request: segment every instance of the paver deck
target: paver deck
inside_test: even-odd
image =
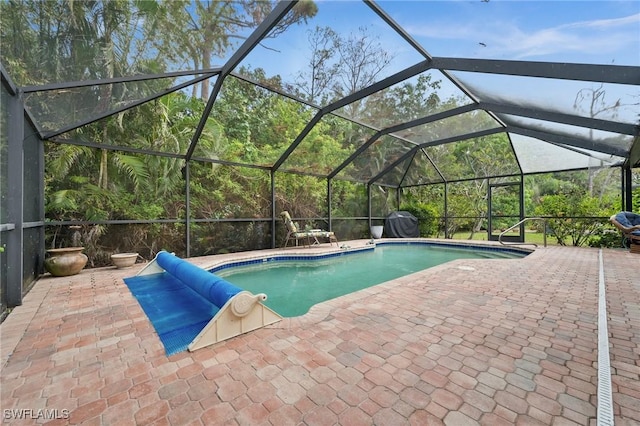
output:
[[[443,425],[596,425],[597,406],[597,315],[599,271],[599,248],[547,247],[519,260],[458,260],[314,306],[309,313],[191,353],[185,352],[168,357],[150,322],[121,278],[135,274],[143,265],[121,270],[106,268],[82,271],[78,276],[57,278],[44,276],[0,327],[2,349],[1,394],[3,421],[11,424],[164,425]],[[626,251],[606,249],[602,250],[607,297],[615,425],[640,424],[640,256]],[[210,265],[225,256],[192,258],[195,264]],[[328,244],[309,249],[287,249],[287,252],[331,250]]]

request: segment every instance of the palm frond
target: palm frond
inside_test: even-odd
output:
[[[112,156],[112,160],[119,171],[125,173],[132,181],[137,191],[142,182],[140,181],[149,179],[149,172],[144,162],[136,156],[119,153]]]

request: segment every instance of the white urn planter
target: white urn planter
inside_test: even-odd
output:
[[[139,253],[118,253],[116,254],[112,254],[111,257],[112,263],[119,269],[126,268],[131,266],[135,264]]]
[[[384,226],[371,226],[370,228],[371,234],[374,239],[378,239],[382,237]]]

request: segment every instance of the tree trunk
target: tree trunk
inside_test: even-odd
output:
[[[207,69],[211,68],[211,60],[212,52],[210,48],[205,48],[202,52],[202,65],[203,69]],[[210,90],[209,79],[206,79],[201,82],[201,97],[204,102],[208,101]]]
[[[99,171],[98,183],[98,187],[102,189],[107,189],[108,183],[108,174],[107,170],[108,160],[108,151],[104,149],[101,150],[101,155]]]

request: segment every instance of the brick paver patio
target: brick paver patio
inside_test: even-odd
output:
[[[597,321],[599,250],[590,248],[542,247],[522,260],[458,260],[318,305],[308,313],[192,353],[184,352],[167,358],[152,326],[121,278],[135,274],[142,265],[127,269],[102,268],[63,278],[43,277],[0,327],[2,345],[1,397],[4,422],[15,424],[162,425],[441,425],[596,425],[597,406]],[[640,424],[640,255],[608,249],[602,251],[607,295],[615,425]],[[201,266],[216,261],[219,257],[192,259]],[[329,250],[329,245],[306,250]]]

